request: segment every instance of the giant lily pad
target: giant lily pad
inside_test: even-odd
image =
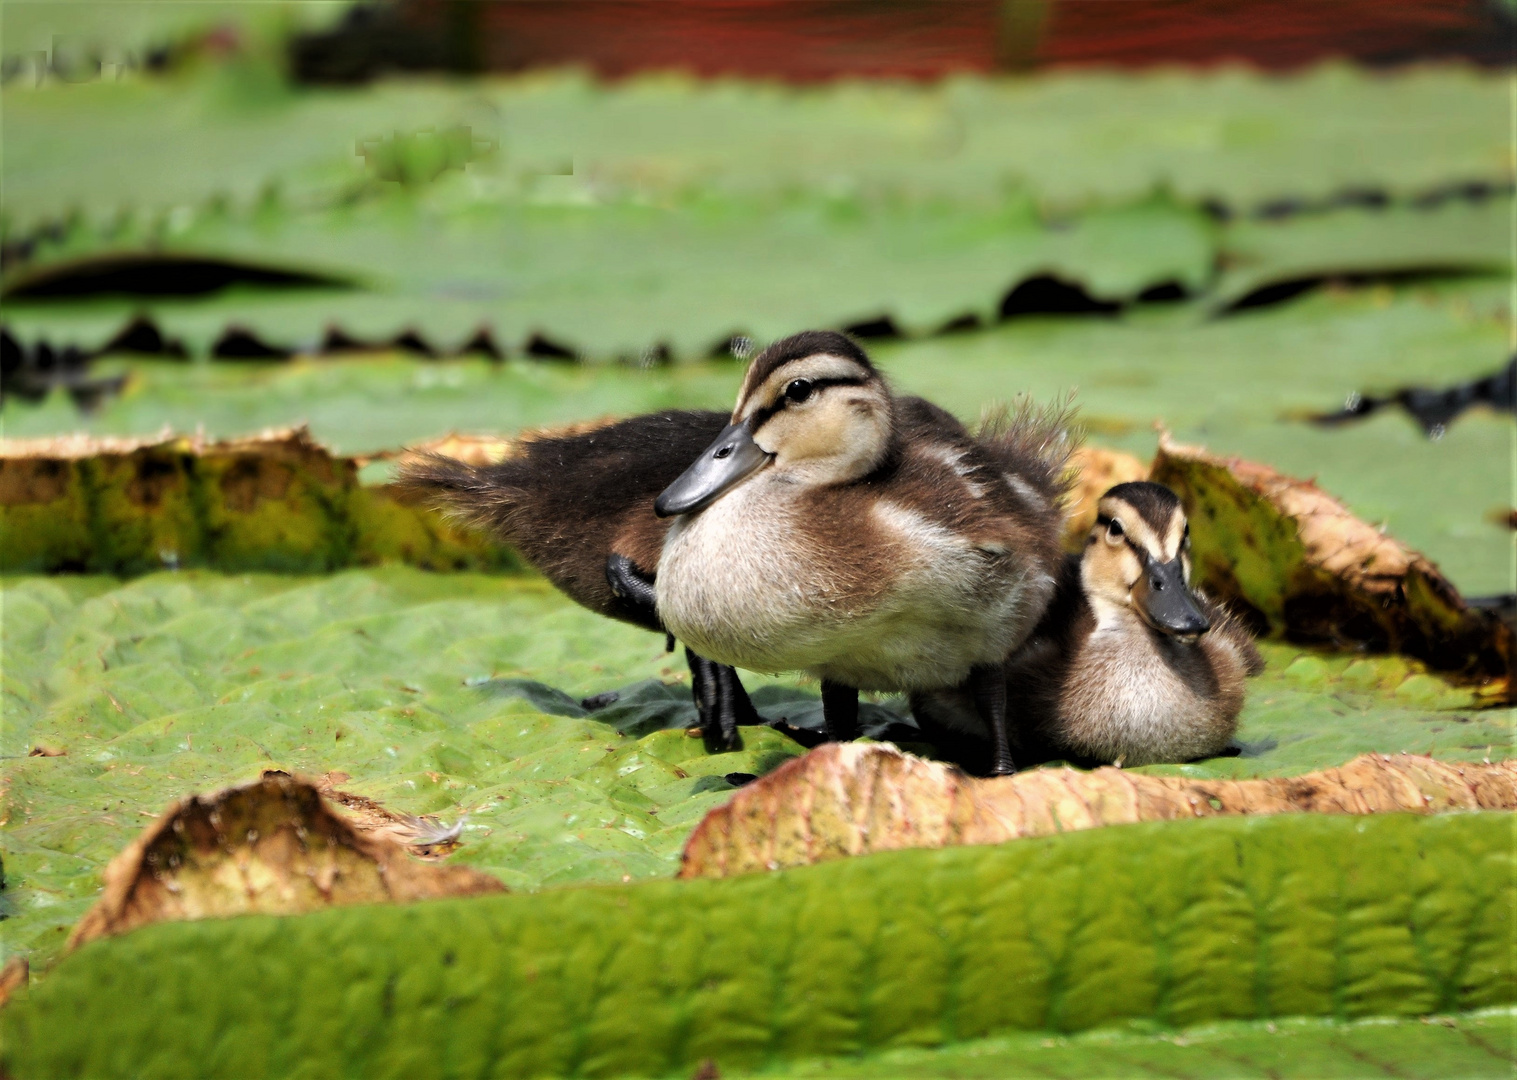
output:
[[[686,1076],[708,1058],[719,1068],[752,1069],[823,1055],[844,1055],[1029,1031],[1054,1036],[1140,1020],[1166,1027],[1293,1016],[1407,1017],[1508,1005],[1513,1001],[1511,815],[1499,812],[1436,816],[1294,816],[1135,825],[977,848],[890,852],[774,874],[333,910],[285,918],[262,916],[161,924],[85,946],[1,1014],[4,1068],[12,1076],[187,1074],[282,1076],[295,1071],[355,1075]]]
[[[925,394],[971,422],[990,400],[1009,401],[1024,392],[1044,401],[1073,392],[1093,442],[1151,460],[1157,445],[1152,423],[1162,418],[1176,437],[1301,476],[1313,476],[1364,520],[1385,525],[1408,546],[1426,553],[1467,596],[1510,591],[1511,538],[1487,519],[1494,509],[1512,505],[1505,462],[1510,438],[1507,423],[1480,410],[1464,414],[1434,443],[1407,419],[1386,411],[1350,427],[1324,430],[1301,420],[1348,396],[1403,385],[1484,376],[1508,357],[1508,282],[1492,278],[1484,282],[1329,290],[1285,304],[1198,323],[1193,312],[1148,310],[1106,319],[1026,318],[979,333],[872,345],[876,361],[903,391]],[[109,361],[101,373],[130,375],[127,393],[84,418],[61,393],[36,407],[11,402],[4,411],[9,436],[46,436],[80,429],[131,437],[167,426],[186,433],[202,423],[210,438],[241,437],[254,430],[308,421],[315,436],[341,454],[363,454],[434,438],[452,430],[508,436],[527,428],[668,408],[731,408],[741,373],[733,360],[647,369],[472,360],[419,364],[390,355],[322,363],[224,365]]]
[[[451,352],[486,327],[498,348],[520,354],[538,337],[574,354],[600,360],[662,354],[686,360],[705,356],[737,333],[772,339],[803,326],[846,326],[885,322],[909,333],[926,333],[965,317],[992,322],[1014,285],[1049,274],[1103,301],[1129,301],[1148,289],[1170,284],[1195,293],[1211,278],[1215,254],[1211,223],[1201,211],[1166,198],[1151,198],[1049,224],[1030,200],[1014,195],[993,206],[907,205],[799,193],[767,204],[684,197],[664,206],[629,200],[576,200],[557,205],[515,201],[440,207],[395,192],[351,209],[248,215],[208,212],[170,226],[158,221],[113,226],[106,234],[80,228],[6,275],[7,322],[18,336],[96,351],[146,310],[162,333],[204,356],[235,327],[275,350],[315,350],[330,329],[356,341],[390,341],[409,330],[437,352]],[[290,279],[302,275],[361,284],[362,291],[242,292],[196,299],[142,297],[74,303],[47,296],[74,289],[68,277],[124,279],[123,261],[135,254],[145,279],[169,258],[248,268],[243,277]]]
[[[398,559],[439,569],[513,566],[512,556],[498,545],[451,527],[437,514],[391,497],[388,488],[358,485],[358,461],[334,456],[298,429],[212,443],[196,436],[98,441],[84,437],[0,443],[0,565],[8,571],[88,570],[132,573],[159,566],[215,566],[222,569],[319,570]]]
[[[234,65],[186,78],[7,90],[4,100],[7,239],[79,213],[96,222],[127,213],[159,214],[218,201],[245,209],[276,188],[296,208],[331,206],[385,182],[373,148],[383,140],[461,131],[498,149],[458,171],[431,174],[479,199],[525,199],[611,191],[657,202],[694,189],[739,199],[810,190],[987,206],[1000,203],[1009,184],[1026,187],[1041,201],[1064,210],[1139,200],[1161,185],[1191,204],[1210,199],[1241,212],[1290,198],[1308,209],[1341,194],[1381,193],[1399,200],[1474,182],[1500,186],[1511,181],[1506,76],[1449,65],[1390,75],[1330,66],[1288,77],[1244,72],[1063,73],[1032,79],[961,78],[935,86],[845,84],[805,89],[649,75],[606,87],[572,73],[450,84],[429,80],[390,81],[361,92],[319,89],[293,92],[271,73]]]
[[[688,832],[746,776],[766,774],[803,749],[774,729],[745,727],[740,753],[710,756],[682,729],[695,719],[683,662],[665,653],[661,637],[590,615],[533,577],[432,573],[394,566],[305,578],[181,571],[155,573],[130,581],[82,576],[10,578],[4,585],[5,797],[6,949],[26,953],[42,968],[98,893],[105,864],[148,822],[189,791],[212,791],[277,769],[314,776],[346,772],[341,788],[403,814],[469,818],[450,861],[487,871],[514,888],[672,876]],[[1429,753],[1443,762],[1514,757],[1509,712],[1478,708],[1472,695],[1402,658],[1326,654],[1265,642],[1266,672],[1252,682],[1239,733],[1244,756],[1142,770],[1198,778],[1290,776],[1340,764],[1361,753]],[[799,719],[818,708],[815,687],[743,675],[764,715]],[[615,688],[626,700],[592,713],[579,699]],[[885,700],[877,708],[904,717],[902,703]]]

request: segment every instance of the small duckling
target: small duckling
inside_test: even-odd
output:
[[[1020,726],[1013,736],[1020,752],[1034,760],[1062,759],[1135,765],[1192,760],[1222,754],[1234,735],[1244,699],[1245,678],[1262,670],[1262,661],[1247,630],[1224,609],[1190,588],[1189,526],[1179,499],[1167,488],[1147,481],[1120,484],[1105,492],[1082,555],[1068,556],[1057,592],[1036,632],[1004,665],[1006,693],[1015,706]],[[987,735],[976,714],[970,687],[915,695],[911,707],[923,729]]]
[[[668,523],[653,513],[654,498],[727,423],[727,414],[709,411],[670,411],[640,416],[572,434],[544,433],[522,439],[512,456],[497,464],[474,466],[434,453],[419,454],[403,462],[395,482],[402,488],[437,502],[456,516],[508,542],[572,600],[597,613],[661,633],[667,632],[654,609],[653,584]],[[738,725],[762,723],[733,668],[707,660],[687,647],[694,696],[708,750],[715,752],[742,748]]]
[[[763,672],[804,671],[820,677],[828,737],[838,740],[856,737],[858,690],[908,691],[971,685],[979,715],[992,736],[995,772],[1015,771],[1006,725],[1002,662],[1034,630],[1052,596],[1062,556],[1059,537],[1069,441],[1060,415],[1024,409],[999,429],[973,437],[948,413],[918,398],[896,398],[860,346],[840,333],[812,331],[778,341],[758,355],[747,372],[729,426],[656,501],[655,511],[677,519],[665,537],[655,588],[658,615],[674,634],[716,661]]]

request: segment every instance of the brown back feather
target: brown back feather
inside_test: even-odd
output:
[[[625,618],[605,579],[605,559],[614,552],[629,557],[644,573],[655,573],[668,521],[656,518],[651,507],[656,496],[685,470],[729,422],[725,413],[691,410],[650,414],[567,435],[539,434],[523,440],[510,457],[496,464],[473,466],[433,453],[418,454],[403,462],[395,482],[401,488],[432,503],[451,516],[512,545],[571,599],[602,614]]]

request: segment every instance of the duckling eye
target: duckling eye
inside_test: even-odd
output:
[[[1107,533],[1107,541],[1114,544],[1120,543],[1125,535],[1125,531],[1120,521],[1115,518],[1109,522]]]
[[[808,379],[797,379],[792,381],[785,387],[784,394],[788,401],[796,403],[803,403],[812,395],[814,388],[813,382]]]

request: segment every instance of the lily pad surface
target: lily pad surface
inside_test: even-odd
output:
[[[92,221],[228,202],[234,209],[257,204],[272,189],[297,208],[332,206],[380,183],[447,181],[466,172],[477,198],[525,200],[628,192],[655,201],[695,188],[738,199],[802,190],[871,194],[984,206],[1000,204],[1008,187],[1023,187],[1054,208],[1133,202],[1163,185],[1182,201],[1215,200],[1239,213],[1287,200],[1309,208],[1345,194],[1377,192],[1398,200],[1422,197],[1473,182],[1499,186],[1510,181],[1507,77],[1454,65],[1376,75],[1330,65],[1285,78],[1242,71],[1055,74],[1031,80],[954,79],[929,87],[882,83],[804,88],[650,75],[605,87],[574,73],[470,81],[394,80],[364,89],[294,89],[260,63],[233,63],[163,79],[8,89],[3,100],[7,229],[21,234],[79,212]],[[429,140],[466,129],[473,149],[463,160],[438,154]],[[416,167],[397,173],[383,141]]]
[[[744,728],[744,751],[712,756],[682,729],[694,720],[685,665],[655,635],[591,615],[531,576],[441,575],[397,567],[316,577],[164,572],[129,581],[87,576],[9,578],[3,592],[4,693],[9,819],[3,832],[8,950],[30,953],[42,967],[98,892],[104,863],[179,796],[250,781],[270,767],[315,776],[345,771],[344,788],[404,813],[466,819],[456,860],[492,873],[513,888],[672,877],[684,839],[706,810],[726,799],[745,776],[764,774],[803,749],[771,728]],[[1336,656],[1265,643],[1266,673],[1252,683],[1239,735],[1243,756],[1154,769],[1200,776],[1280,776],[1341,764],[1359,753],[1413,751],[1452,761],[1513,756],[1511,712],[1473,709],[1472,696],[1401,658]],[[744,674],[764,715],[800,720],[818,707],[815,688]],[[620,688],[621,700],[591,713],[579,699]],[[902,705],[887,698],[882,709],[904,718]]]
[[[320,1074],[641,1077],[694,1073],[706,1059],[728,1069],[776,1069],[796,1060],[940,1046],[962,1040],[1030,1031],[1053,1037],[1134,1022],[1172,1030],[1202,1023],[1307,1016],[1341,1020],[1476,1012],[1512,1004],[1510,814],[1481,812],[1449,815],[1311,815],[1137,824],[980,847],[888,852],[770,874],[324,910],[305,915],[162,923],[83,946],[1,1015],[6,1071],[20,1080],[54,1075],[287,1075],[298,1069]]]
[[[1429,440],[1411,419],[1386,410],[1356,425],[1327,429],[1304,421],[1356,393],[1476,377],[1493,371],[1508,357],[1508,283],[1502,278],[1469,282],[1318,290],[1285,303],[1212,319],[1190,305],[1142,310],[1108,318],[1042,316],[1014,319],[983,332],[871,345],[872,355],[901,391],[925,395],[970,421],[989,403],[1027,393],[1042,401],[1072,394],[1093,441],[1152,460],[1157,444],[1154,422],[1164,422],[1178,440],[1263,463],[1294,476],[1314,479],[1358,515],[1432,558],[1465,595],[1512,591],[1513,535],[1489,521],[1493,509],[1513,506],[1510,419],[1482,409],[1462,414],[1439,440]],[[35,407],[16,401],[5,405],[6,434],[16,437],[50,435],[81,429],[97,434],[137,435],[164,427],[228,437],[308,421],[314,437],[345,454],[375,452],[457,431],[510,435],[527,428],[676,407],[731,408],[743,370],[733,359],[653,368],[464,360],[420,364],[394,355],[287,363],[200,364],[111,360],[100,368],[132,375],[126,394],[84,417],[61,392]]]
[[[1472,1080],[1500,1080],[1510,1075],[1517,1021],[1507,1009],[1470,1015],[1403,1020],[1383,1019],[1347,1024],[1316,1020],[1216,1024],[1174,1032],[1152,1033],[1128,1029],[1065,1037],[1025,1036],[979,1040],[935,1050],[901,1050],[862,1057],[813,1059],[795,1062],[780,1069],[722,1074],[735,1080],[757,1080],[761,1077],[834,1078],[841,1080],[1082,1080],[1097,1076],[1111,1080],[1168,1080],[1175,1077],[1224,1077],[1228,1080],[1380,1080],[1384,1078],[1441,1078],[1454,1075]]]
[[[439,354],[460,348],[485,327],[499,350],[553,349],[591,359],[700,358],[737,333],[770,338],[802,326],[890,328],[916,336],[1018,307],[1017,287],[1052,280],[1062,299],[1096,308],[1156,295],[1209,293],[1218,307],[1321,276],[1502,271],[1510,260],[1504,241],[1512,185],[1501,80],[1454,68],[1375,78],[1328,67],[1285,80],[1230,72],[1123,79],[1079,74],[1032,81],[952,80],[935,87],[841,85],[808,90],[650,78],[605,88],[564,76],[475,81],[464,87],[401,81],[367,92],[297,91],[249,60],[173,80],[38,89],[4,99],[8,321],[25,338],[94,352],[147,310],[165,335],[196,353],[239,354],[225,342],[309,352],[331,337],[375,343],[407,336]],[[203,298],[211,280],[244,284]]]

